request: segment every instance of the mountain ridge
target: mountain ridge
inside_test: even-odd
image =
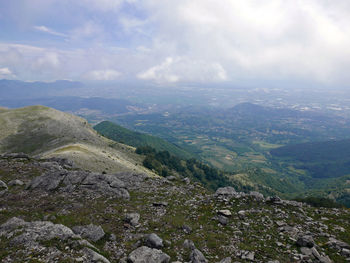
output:
[[[74,159],[75,163],[82,168],[95,171],[101,171],[101,169],[106,169],[111,171],[128,170],[133,170],[143,172],[150,172],[141,166],[141,158],[135,154],[132,147],[114,142],[103,137],[96,132],[92,128],[85,119],[47,107],[41,106],[31,106],[17,109],[7,110],[0,111],[0,152],[23,152],[34,156],[47,157],[61,157]]]

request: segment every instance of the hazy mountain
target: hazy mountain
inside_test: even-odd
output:
[[[82,88],[83,84],[79,82],[64,80],[58,80],[54,82],[26,82],[15,80],[10,80],[2,79],[0,82],[0,98],[3,100],[7,99],[12,100],[15,98],[18,99],[40,98],[48,96],[52,96],[60,94],[64,91],[68,91],[74,89]]]
[[[91,112],[96,111],[101,114],[110,115],[121,114],[129,112],[142,107],[142,105],[136,104],[123,99],[107,98],[95,97],[89,98],[75,97],[58,96],[54,97],[45,97],[25,99],[0,99],[0,105],[5,106],[11,108],[15,108],[28,106],[33,105],[42,105],[54,108],[62,111],[75,112],[79,111],[84,109]]]

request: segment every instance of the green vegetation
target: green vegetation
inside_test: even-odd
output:
[[[192,153],[195,158],[213,167],[234,175],[229,178],[238,178],[238,183],[244,181],[244,185],[251,187],[260,184],[267,189],[271,189],[280,193],[286,198],[293,198],[297,196],[311,196],[325,197],[330,196],[343,204],[350,206],[350,179],[345,176],[350,174],[349,141],[345,140],[350,133],[350,125],[341,118],[313,112],[304,112],[287,109],[278,109],[245,103],[229,109],[188,108],[178,109],[165,115],[160,113],[120,116],[112,120],[126,127],[151,134],[165,139]],[[314,141],[328,141],[332,139],[339,140],[339,144],[331,142],[323,145]],[[284,149],[286,154],[275,155]],[[245,177],[237,176],[245,173]],[[292,145],[297,145],[294,149]]]
[[[294,200],[299,202],[303,202],[308,204],[314,207],[318,207],[335,208],[340,208],[344,207],[340,204],[332,200],[327,198],[317,197],[307,197],[305,198],[295,198]]]
[[[327,178],[338,177],[350,174],[350,140],[341,140],[337,141],[311,142],[307,143],[288,145],[269,151],[274,157],[283,158],[287,158],[290,163],[295,163],[296,169],[303,169],[308,171],[313,178]]]
[[[110,139],[118,142],[123,143],[136,147],[142,146],[149,145],[159,151],[167,151],[172,154],[184,158],[190,158],[192,155],[188,152],[182,149],[174,144],[170,143],[163,139],[146,134],[130,130],[111,122],[107,121],[104,121],[94,126],[95,130],[104,136]]]
[[[136,149],[136,153],[145,155],[145,160],[144,158],[143,165],[148,169],[153,170],[158,174],[165,177],[171,175],[173,171],[179,173],[183,176],[189,177],[194,179],[202,183],[210,189],[215,190],[220,187],[225,186],[232,185],[232,182],[228,180],[227,175],[223,172],[204,164],[197,160],[193,158],[185,160],[178,157],[172,155],[167,151],[157,151],[149,146],[141,146]]]

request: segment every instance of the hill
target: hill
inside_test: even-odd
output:
[[[143,133],[133,131],[125,128],[112,122],[104,121],[94,126],[95,130],[104,136],[112,140],[130,145],[135,147],[146,146],[150,146],[154,148],[159,151],[167,151],[173,155],[184,158],[188,158],[192,157],[192,154],[182,149],[176,145],[166,141],[160,138]]]
[[[88,123],[85,119],[50,108],[42,106],[31,106],[17,109],[4,109],[0,111],[0,153],[11,152],[21,152],[44,158],[51,157],[63,157],[74,161],[77,166],[93,171],[106,171],[110,172],[123,170],[128,171],[148,172],[140,165],[143,159],[134,153],[134,149],[128,146],[111,141],[99,135]]]
[[[297,167],[301,169],[305,169],[310,172],[311,175],[316,178],[329,178],[338,177],[350,174],[350,139],[345,140],[316,142],[289,145],[270,150],[270,152],[274,157],[287,158],[292,162],[297,162]]]

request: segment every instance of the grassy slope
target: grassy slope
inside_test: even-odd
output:
[[[94,126],[94,129],[104,136],[115,141],[121,142],[136,147],[148,145],[154,148],[159,151],[167,151],[173,155],[184,158],[188,158],[192,157],[192,155],[179,147],[160,138],[146,134],[138,132],[132,131],[116,124],[108,121],[104,121]]]
[[[87,121],[79,117],[58,111],[51,108],[40,106],[32,106],[17,109],[0,111],[0,152],[21,152],[42,157],[63,157],[74,160],[77,166],[87,170],[114,172],[123,170],[127,171],[132,170],[139,172],[149,172],[141,166],[142,158],[134,153],[134,148],[122,144],[113,142],[101,136],[91,128]]]

